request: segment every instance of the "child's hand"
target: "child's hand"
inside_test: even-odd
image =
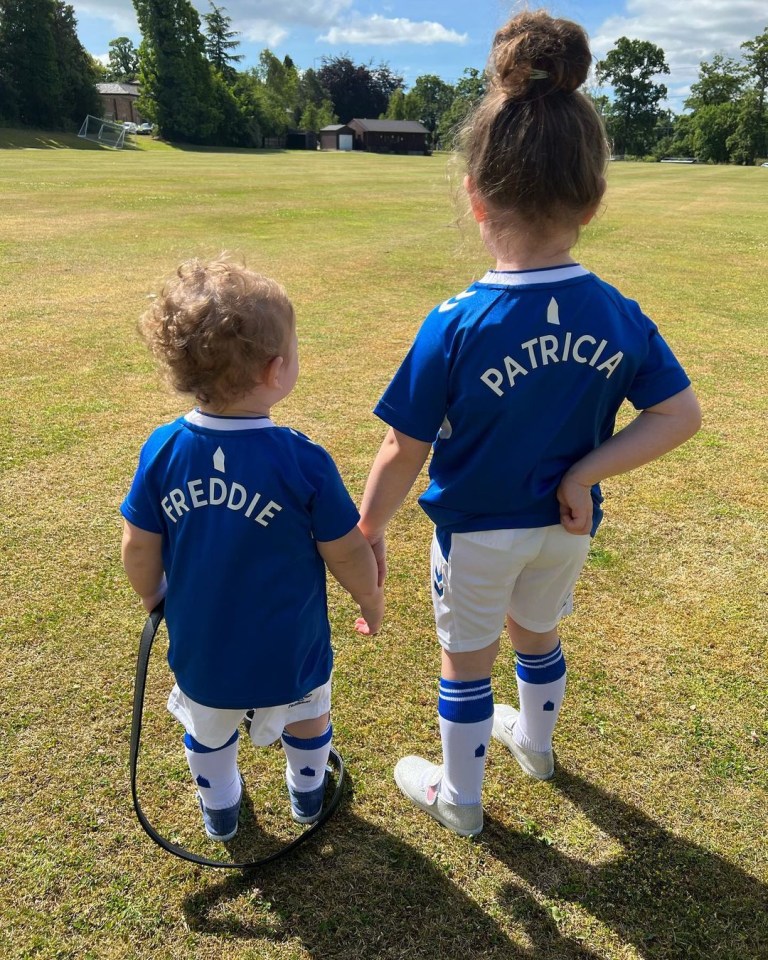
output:
[[[374,635],[379,632],[384,612],[384,594],[383,590],[379,588],[375,596],[370,603],[362,604],[360,608],[361,616],[356,619],[354,627],[357,632],[363,635]]]
[[[591,486],[584,485],[566,473],[559,486],[556,493],[560,506],[560,522],[567,532],[576,535],[585,535],[591,532],[593,509]]]
[[[370,538],[369,542],[376,560],[378,572],[378,586],[383,587],[387,574],[386,551],[386,542],[383,534],[376,537]]]

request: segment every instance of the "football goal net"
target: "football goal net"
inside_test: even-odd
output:
[[[121,149],[124,145],[125,137],[125,128],[122,124],[88,115],[81,126],[78,136],[89,141],[117,149]]]

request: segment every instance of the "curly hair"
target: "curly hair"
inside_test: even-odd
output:
[[[139,331],[172,387],[180,392],[192,394],[200,401],[218,410],[249,392],[258,382],[266,366],[274,357],[287,355],[295,324],[295,313],[285,290],[275,281],[221,258],[208,262],[192,259],[181,264],[140,319]]]

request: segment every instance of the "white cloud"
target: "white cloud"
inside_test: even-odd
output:
[[[225,0],[224,7],[232,22],[232,28],[242,33],[244,39],[274,45],[279,44],[288,34],[291,27],[329,28],[337,23],[340,16],[352,7],[354,0]],[[76,17],[83,16],[107,21],[111,24],[116,36],[122,34],[138,35],[139,31],[134,9],[131,0],[72,0]],[[207,0],[192,0],[193,4],[201,15],[210,10]]]
[[[72,0],[76,20],[83,16],[109,21],[115,32],[115,37],[123,35],[136,35],[139,31],[134,9],[130,0],[88,0]]]
[[[225,0],[223,5],[235,28],[244,32],[247,24],[270,24],[276,29],[283,29],[288,26],[297,26],[323,28],[334,25],[338,20],[339,16],[352,7],[354,0]],[[192,0],[198,9],[205,12],[209,9],[207,0]]]
[[[691,0],[671,4],[668,0],[627,0],[626,15],[614,15],[605,20],[591,36],[592,50],[598,58],[604,56],[621,36],[650,41],[663,49],[671,72],[657,79],[667,85],[672,109],[681,109],[681,99],[689,94],[690,84],[698,80],[699,64],[718,53],[738,59],[743,55],[739,45],[762,33],[768,24],[768,17],[764,0]]]
[[[234,24],[242,35],[242,39],[258,43],[263,43],[270,47],[278,46],[288,35],[288,31],[275,22],[267,20],[255,20],[248,18]]]
[[[379,15],[373,15],[369,17],[358,17],[345,24],[331,27],[326,34],[318,38],[333,44],[353,44],[357,43],[386,45],[398,43],[431,44],[443,42],[463,44],[468,40],[467,34],[460,34],[438,23],[428,21],[416,22],[403,18],[386,18]]]

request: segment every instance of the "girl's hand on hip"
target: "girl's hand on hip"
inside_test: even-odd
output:
[[[557,490],[557,496],[560,506],[560,521],[566,531],[575,535],[586,535],[591,532],[593,511],[593,506],[591,486],[585,486],[567,474],[563,478]]]

